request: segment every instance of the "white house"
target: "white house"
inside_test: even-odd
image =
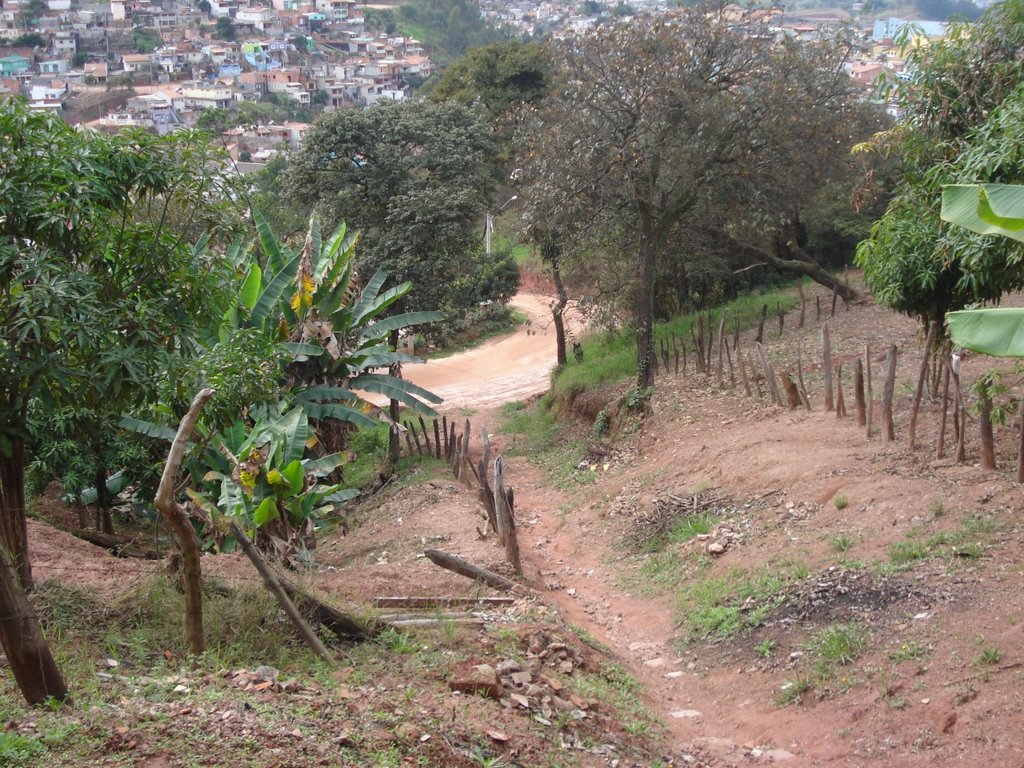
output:
[[[250,25],[260,31],[264,31],[265,27],[273,23],[276,18],[275,12],[271,9],[261,6],[253,6],[245,8],[239,9],[235,17],[236,24]]]

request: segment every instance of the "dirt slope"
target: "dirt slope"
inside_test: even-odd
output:
[[[876,358],[890,342],[899,345],[895,443],[887,443],[822,407],[817,324],[799,329],[793,314],[781,339],[769,331],[766,347],[779,369],[791,368],[800,349],[813,409],[786,411],[699,376],[661,377],[652,403],[653,417],[620,435],[615,444],[594,450],[588,424],[569,440],[581,468],[552,474],[509,436],[494,434],[495,451],[506,453],[507,475],[515,490],[522,554],[528,583],[538,591],[539,605],[555,611],[582,635],[604,643],[645,685],[644,703],[666,730],[645,734],[652,751],[677,764],[734,765],[775,762],[798,766],[1024,765],[1024,647],[1024,559],[1020,551],[1021,490],[1011,478],[1016,432],[1008,427],[998,433],[1001,469],[991,473],[977,467],[976,425],[968,418],[967,462],[935,458],[939,406],[925,402],[914,453],[906,449],[908,410],[921,351],[914,324],[871,305],[857,305],[831,320],[835,356],[851,360],[870,343],[877,393],[882,365]],[[422,480],[382,494],[360,511],[349,535],[322,544],[316,586],[342,604],[384,594],[448,594],[473,589],[424,561],[422,549],[433,545],[498,569],[503,557],[492,537],[484,537],[476,492],[439,473],[422,472]],[[458,358],[430,364],[409,378],[444,394],[449,414],[494,431],[499,419],[494,404],[544,390],[554,339],[521,332]],[[665,546],[653,554],[639,554],[625,545],[660,509],[717,499],[717,515],[707,537]],[[821,631],[852,626],[860,633],[864,648],[850,651],[851,662],[819,670],[812,641]],[[32,529],[38,574],[62,572],[61,540]],[[690,632],[698,612],[728,614],[748,627],[723,637]],[[238,573],[246,564],[223,556],[203,563],[211,572]],[[572,752],[569,765],[605,765],[611,759]],[[966,359],[963,379],[971,382],[991,361]],[[782,707],[779,700],[807,685],[799,700]],[[845,397],[853,411],[848,362]],[[486,701],[499,714],[508,728],[509,713]]]

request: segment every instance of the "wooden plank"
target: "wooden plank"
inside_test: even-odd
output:
[[[469,597],[447,596],[381,596],[373,598],[374,607],[385,608],[441,608],[478,605],[496,607],[509,606],[515,604],[517,598],[505,596],[485,596]]]
[[[909,426],[908,448],[913,451],[916,446],[916,425],[928,369],[929,359],[936,336],[938,323],[933,319],[929,324],[924,347],[924,352],[919,370],[917,385],[915,390]]]

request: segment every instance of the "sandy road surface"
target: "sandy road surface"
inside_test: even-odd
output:
[[[553,329],[549,327],[550,313],[549,298],[541,295],[520,293],[511,302],[533,321],[529,326],[521,325],[511,334],[494,339],[479,347],[444,358],[429,361],[421,365],[407,365],[402,368],[404,378],[439,395],[445,400],[439,407],[444,410],[467,407],[476,409],[496,406],[543,392],[548,388],[550,372],[556,362],[556,344]]]

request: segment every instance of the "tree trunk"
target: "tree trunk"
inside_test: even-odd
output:
[[[636,311],[637,333],[637,387],[642,390],[654,386],[653,297],[655,253],[652,244],[645,239],[640,246],[640,270]]]
[[[31,590],[32,582],[28,551],[24,477],[25,469],[24,444],[20,438],[14,437],[11,441],[12,447],[9,456],[0,451],[0,530],[23,589]]]
[[[185,510],[175,499],[174,489],[187,444],[202,408],[214,393],[213,389],[205,388],[195,396],[188,412],[183,417],[171,446],[154,501],[157,508],[167,520],[178,541],[182,556],[186,635],[190,650],[197,655],[205,650],[202,607],[202,583],[199,542]]]
[[[556,256],[552,261],[552,275],[556,288],[558,299],[557,303],[552,307],[552,313],[556,342],[556,365],[563,366],[567,364],[566,338],[563,313],[568,301],[568,294],[561,276],[559,263]]]
[[[15,569],[6,547],[0,546],[0,640],[19,688],[28,703],[32,705],[41,704],[50,699],[62,701],[68,698],[68,690],[44,638],[38,619],[23,589],[19,574]]]
[[[389,466],[389,474],[394,474],[400,455],[400,436],[398,427],[400,415],[400,402],[392,397],[389,402],[389,413],[392,423],[389,432],[388,462]],[[397,329],[390,332],[388,342],[392,350],[397,350],[399,338],[399,333]],[[401,363],[396,363],[389,368],[389,373],[396,378],[401,378]]]
[[[804,253],[800,247],[792,242],[784,243],[784,249],[791,258],[784,258],[767,250],[734,240],[719,230],[700,230],[721,242],[734,252],[738,252],[753,264],[766,262],[779,271],[799,276],[806,276],[835,293],[846,302],[860,299],[859,293],[841,280],[825,270]]]

